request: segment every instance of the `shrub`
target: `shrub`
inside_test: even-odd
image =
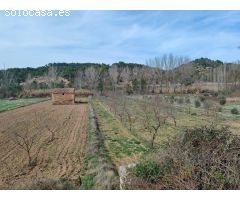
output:
[[[231,132],[226,127],[218,128],[213,125],[190,129],[187,129],[182,135],[178,135],[173,138],[162,148],[160,150],[155,157],[154,161],[149,161],[144,164],[138,164],[135,169],[135,175],[137,175],[145,180],[149,177],[152,177],[154,181],[150,182],[150,187],[157,189],[236,189],[240,189],[240,161],[239,163],[240,152],[239,148],[240,142],[239,136],[231,134]],[[143,187],[147,188],[145,181]],[[141,189],[139,183],[137,187]],[[143,182],[139,181],[140,185]]]
[[[166,160],[165,162],[161,164],[161,165],[154,161],[147,161],[140,163],[135,166],[133,170],[135,175],[138,177],[140,177],[151,183],[156,183],[159,178],[163,176],[171,173],[173,169],[173,162],[170,160]]]
[[[222,112],[222,107],[219,107],[217,108],[218,112]]]
[[[226,103],[226,97],[225,96],[221,96],[219,99],[220,106],[221,105],[225,105]]]
[[[169,97],[169,101],[172,105],[174,103],[175,99],[175,97],[173,96],[171,96]]]
[[[210,92],[211,96],[216,97],[218,96],[218,92],[214,91],[212,91]]]
[[[206,97],[209,96],[209,93],[204,92],[206,93],[202,94]]]
[[[199,100],[195,100],[194,103],[195,107],[198,108],[202,105],[201,104]]]
[[[137,164],[134,169],[134,174],[138,177],[140,177],[146,179],[151,182],[155,182],[162,174],[161,173],[160,167],[156,162],[152,161],[145,161],[145,162]]]
[[[201,102],[203,102],[207,99],[203,96],[200,96],[199,98]]]
[[[176,152],[180,155],[170,155],[178,158],[181,166],[180,169],[183,169],[187,167],[187,163],[191,163],[190,164],[194,170],[190,172],[190,176],[192,181],[196,181],[195,189],[236,189],[240,187],[240,179],[239,172],[240,174],[239,152],[239,148],[240,141],[239,137],[232,135],[227,128],[217,128],[212,125],[210,126],[191,129],[186,130],[182,137],[183,138],[178,138],[179,142],[175,143],[174,148],[177,148]]]
[[[94,176],[92,175],[87,175],[83,177],[82,180],[81,188],[84,189],[88,190],[86,189],[92,189],[94,185]]]
[[[239,114],[239,112],[237,108],[235,107],[231,109],[231,113],[237,115]]]

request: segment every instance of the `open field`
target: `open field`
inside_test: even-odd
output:
[[[175,95],[175,102],[169,105],[172,113],[173,113],[176,122],[176,126],[171,117],[171,116],[167,119],[165,124],[162,125],[156,138],[156,144],[162,144],[162,142],[167,141],[169,137],[178,134],[182,133],[186,128],[200,127],[205,125],[209,125],[213,123],[217,126],[229,126],[230,130],[235,134],[239,134],[240,122],[239,124],[240,115],[235,115],[231,114],[230,110],[234,107],[240,110],[240,105],[236,103],[228,103],[220,108],[222,108],[221,113],[215,110],[220,106],[218,102],[211,101],[211,109],[209,108],[208,110],[204,109],[203,102],[199,108],[195,108],[194,104],[194,100],[200,98],[197,96],[191,96],[189,102],[190,103],[185,103],[185,99],[188,95],[179,96]],[[150,106],[154,102],[156,97],[159,98],[170,98],[163,95],[155,96],[148,95],[146,96],[137,95],[139,96],[126,96],[121,97],[117,96],[107,97],[100,97],[101,100],[108,108],[122,123],[129,131],[133,135],[139,139],[146,144],[148,144],[150,139],[151,135],[144,127],[144,113],[142,107],[142,105]],[[183,102],[178,103],[178,99],[182,98]],[[163,114],[165,112],[163,108],[162,110]],[[129,117],[131,119],[129,122]],[[164,107],[164,103],[162,106]]]
[[[240,109],[238,102],[230,102],[220,106],[218,101],[210,97],[201,102],[200,107],[195,107],[194,102],[202,96],[196,95],[173,95],[162,95],[113,95],[108,97],[100,96],[91,99],[76,97],[76,105],[52,105],[50,101],[42,102],[0,113],[0,189],[19,189],[23,188],[38,189],[56,182],[65,186],[54,186],[53,189],[63,187],[67,188],[98,189],[119,189],[119,175],[116,171],[121,167],[139,163],[153,156],[164,148],[168,141],[174,136],[182,134],[186,129],[199,128],[204,125],[209,126],[213,123],[216,127],[229,126],[230,131],[235,134],[239,134],[239,114],[231,114],[231,108]],[[146,126],[147,114],[151,123],[155,124],[154,110],[143,110],[153,108],[160,111],[161,125],[154,140],[155,145],[151,146],[152,134]],[[206,110],[204,102],[210,102],[211,107]],[[217,110],[221,106],[221,111]]]
[[[224,105],[220,105],[219,100],[211,96],[203,98],[203,96],[197,95],[174,95],[162,94],[160,95],[134,95],[126,96],[122,95],[102,96],[95,103],[96,108],[101,130],[105,135],[105,143],[111,158],[117,166],[123,165],[127,172],[125,175],[120,175],[121,188],[130,189],[207,189],[239,188],[239,141],[240,115],[236,113],[231,113],[233,108],[237,110],[240,108],[238,103],[229,102]],[[204,181],[197,174],[206,173]],[[137,145],[144,147],[139,151],[133,146]],[[134,142],[129,142],[130,138],[134,138]],[[196,101],[200,101],[199,106],[196,106]],[[126,136],[123,140],[119,139],[126,134]],[[224,162],[227,168],[222,168]]]
[[[54,106],[48,101],[20,108],[0,114],[0,188],[29,188],[32,184],[42,180],[57,180],[64,178],[77,186],[79,183],[79,177],[82,172],[82,164],[85,153],[85,148],[87,135],[88,121],[88,104],[68,105],[60,106]],[[26,138],[27,142],[31,141],[30,154],[32,161],[30,166],[28,155],[24,149],[20,146],[16,139],[19,135]]]
[[[46,98],[26,98],[24,99],[11,100],[5,99],[0,99],[0,112],[1,112],[14,109],[20,107],[36,103],[43,101],[45,101],[48,99]]]

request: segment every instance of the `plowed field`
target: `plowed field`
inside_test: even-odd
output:
[[[76,183],[82,171],[82,163],[84,158],[88,124],[88,104],[68,105],[52,105],[51,102],[44,102],[2,113],[0,113],[0,189],[6,188],[10,188],[14,189],[28,186],[37,181],[43,179],[57,180],[63,178]],[[28,154],[21,146],[17,145],[15,140],[13,138],[13,133],[24,134],[24,131],[29,134],[29,138],[33,140],[33,144],[30,153],[35,160],[34,166],[28,166]],[[52,139],[52,133],[54,136]]]

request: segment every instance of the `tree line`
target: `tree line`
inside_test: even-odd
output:
[[[59,87],[71,87],[96,90],[103,94],[109,91],[122,91],[128,94],[137,93],[145,93],[150,92],[154,93],[159,92],[169,92],[171,89],[175,91],[177,87],[182,87],[197,83],[205,82],[228,87],[239,87],[240,73],[240,63],[224,63],[218,60],[214,61],[207,58],[202,58],[191,61],[188,57],[179,56],[175,56],[171,54],[167,54],[160,57],[151,58],[146,61],[146,64],[128,63],[123,62],[113,63],[113,65],[92,63],[51,63],[41,67],[35,68],[11,68],[4,70],[0,70],[0,97],[7,97],[18,94],[24,89],[43,89]],[[30,80],[35,77],[44,77],[48,81],[40,83],[32,81]],[[59,77],[66,79],[69,83],[57,82],[57,81]],[[26,84],[27,82],[32,84]]]

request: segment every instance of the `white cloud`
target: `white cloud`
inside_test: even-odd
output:
[[[146,59],[170,52],[179,55],[185,55],[194,58],[203,56],[227,61],[231,61],[239,59],[240,51],[237,47],[240,45],[240,11],[72,11],[71,17],[0,17],[0,64],[5,63],[9,67],[37,66],[46,64],[50,62],[103,62],[108,63],[117,62],[120,60],[128,62],[139,62],[144,63]]]

